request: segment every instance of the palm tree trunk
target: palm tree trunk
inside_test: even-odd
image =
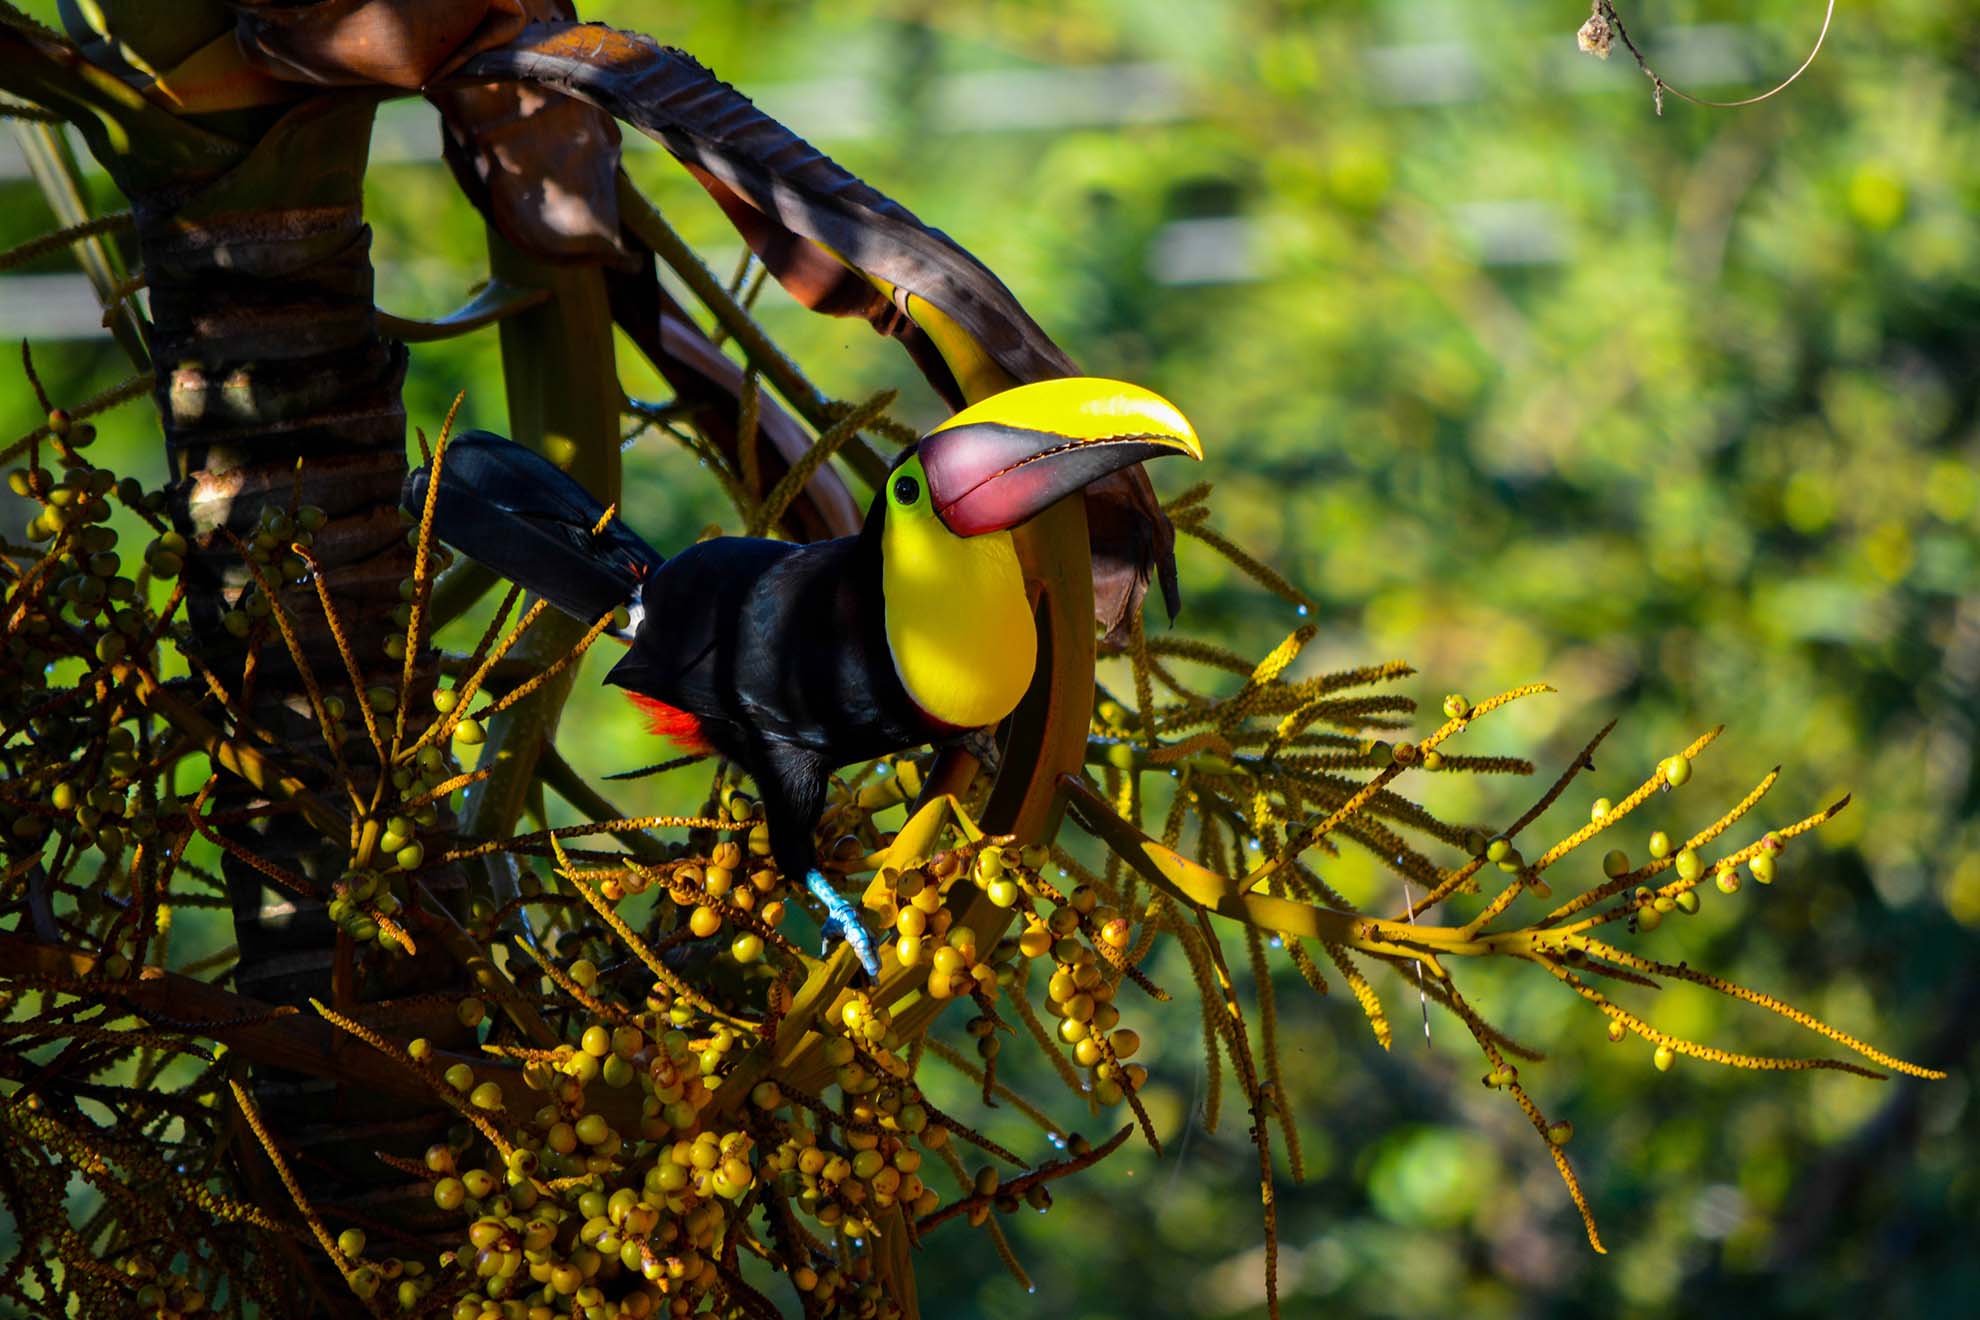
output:
[[[229,689],[249,723],[294,757],[299,778],[343,811],[350,797],[331,777],[297,662],[268,623],[239,639],[222,622],[253,582],[237,545],[254,537],[265,506],[315,505],[329,516],[311,546],[337,604],[346,639],[370,683],[397,682],[400,666],[383,652],[412,558],[397,505],[405,473],[404,346],[379,337],[361,186],[374,101],[342,95],[292,110],[238,169],[189,198],[167,189],[134,197],[139,245],[151,292],[156,394],[171,475],[171,517],[194,547],[184,572],[192,649]],[[238,848],[305,882],[307,897],[273,883],[264,872],[231,852],[223,861],[240,951],[235,988],[252,998],[309,1010],[309,998],[344,1005],[456,989],[460,972],[429,939],[418,954],[362,958],[325,912],[331,887],[349,865],[350,839],[325,837],[297,813],[271,813],[247,784],[225,779],[208,808]],[[445,1110],[418,1113],[319,1079],[261,1069],[254,1078],[257,1100],[314,1198],[325,1204],[364,1199],[368,1216],[414,1225],[435,1213],[420,1184],[405,1185],[372,1151],[414,1156],[445,1130]],[[356,788],[367,797],[380,771],[355,714],[365,695],[353,686],[313,588],[299,583],[278,593],[294,624],[301,660],[324,689],[341,695],[350,709],[346,746]],[[427,1035],[444,1048],[465,1039],[448,1002],[440,997],[390,1019],[390,1036]],[[460,881],[443,871],[423,877],[441,891]],[[431,668],[407,698],[425,703]]]

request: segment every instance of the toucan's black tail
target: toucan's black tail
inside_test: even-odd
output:
[[[451,439],[444,453],[433,530],[439,540],[587,623],[628,602],[638,582],[663,562],[663,557],[616,517],[594,535],[606,508],[572,478],[529,448],[486,432],[473,431]],[[422,466],[408,474],[401,500],[417,516],[425,507],[430,471]]]

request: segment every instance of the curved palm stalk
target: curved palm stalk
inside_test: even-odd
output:
[[[686,314],[659,283],[652,254],[645,251],[633,275],[615,275],[608,283],[613,319],[675,391],[677,405],[683,405],[696,428],[723,452],[737,477],[754,476],[746,494],[760,501],[810,448],[812,438],[775,398],[757,391],[754,437],[744,436],[745,374]],[[821,466],[782,519],[783,530],[794,539],[808,541],[850,535],[860,527],[864,514],[832,467]],[[748,457],[741,452],[745,443],[755,444],[757,453]]]
[[[549,267],[521,253],[491,228],[489,235],[492,274],[504,283],[545,289],[550,299],[499,324],[511,437],[547,455],[609,505],[619,500],[619,384],[614,364],[610,314],[603,277],[595,267]],[[482,756],[495,772],[471,791],[461,819],[462,833],[469,839],[500,839],[512,833],[533,784],[541,750],[554,737],[559,714],[577,675],[573,665],[495,720]],[[551,610],[528,630],[515,653],[537,668],[568,652],[585,633],[587,624]]]

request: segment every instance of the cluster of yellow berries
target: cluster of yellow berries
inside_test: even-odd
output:
[[[977,850],[972,862],[953,852],[939,853],[926,864],[900,871],[885,868],[879,876],[894,910],[895,956],[904,968],[928,967],[927,994],[937,1000],[980,994],[995,998],[999,983],[999,947],[981,947],[975,930],[958,922],[950,899],[958,883],[970,880],[996,905],[1007,909],[1017,904],[1046,858],[1045,850],[1034,847],[1014,854],[992,844]]]
[[[142,745],[118,720],[128,709],[86,698],[99,688],[88,672],[133,659],[142,660],[163,630],[147,600],[149,579],[176,575],[189,548],[183,535],[162,528],[163,496],[89,462],[81,453],[95,438],[95,429],[57,409],[47,417],[51,444],[63,470],[59,477],[38,462],[8,472],[9,489],[39,506],[24,529],[28,543],[45,547],[38,562],[11,565],[5,638],[0,643],[0,668],[19,680],[0,686],[0,725],[33,733],[32,755],[15,769],[15,792],[0,810],[0,853],[19,858],[62,842],[77,850],[94,847],[114,861],[131,839],[148,840],[160,819],[183,815],[176,800],[144,800],[140,787],[155,784],[157,748]],[[162,530],[134,571],[119,552],[119,534],[109,523],[115,499]],[[80,661],[86,673],[66,691],[48,694],[51,667],[63,660]]]
[[[784,881],[774,869],[758,866],[744,873],[746,863],[753,861],[756,855],[732,839],[716,844],[706,865],[692,863],[676,868],[669,877],[670,895],[677,904],[687,909],[685,924],[697,939],[713,939],[728,929],[729,954],[739,963],[749,965],[762,961],[766,943],[761,935],[729,915],[729,908],[751,915],[770,928],[779,927],[788,913]],[[624,893],[638,893],[647,886],[649,873],[637,869],[617,890],[609,879],[601,885],[608,901]],[[735,793],[723,810],[735,820],[747,820],[753,807],[749,800]]]
[[[1632,891],[1630,921],[1634,929],[1645,933],[1657,929],[1671,912],[1693,915],[1701,909],[1700,894],[1692,887],[1673,894],[1663,894],[1640,885]],[[1646,847],[1654,861],[1669,859],[1678,879],[1694,887],[1705,875],[1706,864],[1696,849],[1688,846],[1673,853],[1674,842],[1661,829],[1650,834]],[[1747,862],[1747,868],[1758,883],[1771,884],[1777,873],[1777,858],[1784,849],[1786,840],[1771,832],[1763,837],[1758,850]],[[1737,863],[1723,858],[1713,869],[1714,884],[1723,894],[1737,894],[1742,885]],[[1611,848],[1602,859],[1603,874],[1613,880],[1631,874],[1634,869],[1626,851]],[[1677,765],[1690,766],[1682,756],[1670,758],[1660,767],[1668,784],[1684,783],[1689,771],[1676,769]],[[1615,810],[1608,798],[1599,798],[1591,805],[1591,823],[1602,824]]]
[[[1128,1090],[1139,1089],[1146,1077],[1145,1067],[1124,1063],[1140,1050],[1140,1036],[1133,1030],[1119,1027],[1120,1013],[1114,1002],[1119,983],[1108,971],[1092,940],[1097,940],[1118,955],[1124,953],[1132,940],[1131,922],[1105,903],[1089,885],[1076,887],[1066,901],[1042,918],[1035,910],[1027,914],[1027,924],[1017,940],[1020,953],[1029,959],[1050,958],[1053,965],[1043,1006],[1058,1021],[1057,1033],[1080,1066],[1089,1070],[1092,1091],[1102,1104],[1118,1104]]]
[[[211,1313],[205,1292],[182,1273],[162,1272],[150,1261],[133,1257],[122,1265],[123,1274],[137,1285],[132,1296],[133,1314],[151,1320],[174,1320]]]
[[[527,1063],[522,1080],[547,1101],[520,1123],[503,1109],[503,1091],[459,1063],[444,1078],[472,1107],[509,1126],[509,1152],[473,1168],[461,1165],[463,1146],[437,1145],[426,1154],[436,1208],[469,1216],[464,1242],[440,1261],[471,1273],[473,1290],[453,1305],[454,1320],[505,1320],[577,1315],[592,1320],[691,1314],[721,1282],[716,1264],[756,1181],[755,1138],[743,1125],[704,1125],[703,1118],[714,1093],[707,1079],[719,1070],[737,1038],[726,1026],[700,1041],[668,1025],[677,1005],[658,992],[628,1021],[588,1023],[577,1041]],[[581,960],[568,973],[588,990],[598,983],[597,967]],[[464,1001],[460,1020],[475,1027],[486,1010],[477,1000]],[[416,1298],[427,1283],[417,1278],[400,1282],[400,1304]],[[594,1103],[588,1092],[593,1083],[631,1094]],[[430,1057],[430,1047],[417,1040],[410,1051],[416,1060]]]
[[[326,511],[314,506],[300,506],[292,513],[285,507],[270,501],[261,508],[254,530],[245,539],[247,560],[261,569],[262,581],[270,588],[279,590],[303,579],[308,568],[300,552],[312,548],[314,535],[328,522]],[[246,587],[220,623],[234,638],[246,638],[254,624],[269,617],[274,609],[260,582]]]
[[[785,1139],[765,1162],[781,1192],[821,1226],[859,1237],[876,1233],[873,1214],[898,1205],[914,1216],[930,1213],[938,1203],[938,1196],[921,1181],[922,1149],[939,1149],[950,1140],[946,1127],[930,1123],[913,1086],[862,1099],[852,1106],[841,1149],[826,1143],[799,1117],[787,1125]]]

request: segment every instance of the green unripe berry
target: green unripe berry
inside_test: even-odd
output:
[[[466,1189],[464,1183],[457,1177],[444,1177],[434,1184],[432,1195],[436,1206],[443,1211],[453,1211],[459,1209],[466,1199]]]
[[[458,1092],[467,1092],[474,1084],[474,1076],[472,1068],[464,1063],[457,1063],[447,1068],[443,1075],[448,1085]]]
[[[1574,1128],[1572,1122],[1565,1120],[1560,1120],[1550,1125],[1547,1132],[1548,1139],[1553,1146],[1560,1147],[1567,1145],[1574,1135]]]
[[[1512,846],[1508,838],[1502,836],[1492,838],[1488,843],[1485,849],[1485,856],[1487,860],[1494,862],[1500,862],[1510,854]]]
[[[1715,882],[1720,891],[1728,895],[1737,893],[1741,886],[1741,881],[1737,870],[1732,868],[1720,868],[1715,874]]]
[[[1651,833],[1648,843],[1649,852],[1654,859],[1660,860],[1669,855],[1671,848],[1671,843],[1667,834],[1662,830]]]
[[[1675,869],[1680,878],[1688,882],[1695,881],[1699,878],[1703,870],[1702,860],[1695,849],[1687,848],[1678,853],[1675,862]]]
[[[1602,865],[1605,875],[1611,878],[1618,878],[1629,873],[1631,869],[1626,853],[1619,849],[1614,849],[1605,854]]]
[[[1666,782],[1672,787],[1680,787],[1690,779],[1692,769],[1690,759],[1680,754],[1665,759],[1660,765],[1659,769]]]
[[[493,1081],[479,1083],[469,1094],[469,1103],[477,1109],[492,1111],[501,1109],[503,1102],[501,1087]]]
[[[356,1258],[363,1255],[367,1240],[365,1233],[361,1229],[351,1228],[343,1231],[337,1238],[338,1250],[347,1257]]]
[[[1466,698],[1460,694],[1453,693],[1446,696],[1443,701],[1443,711],[1449,719],[1456,720],[1463,719],[1469,714],[1470,705]]]
[[[1776,875],[1776,863],[1774,855],[1763,851],[1751,858],[1748,865],[1756,881],[1765,884],[1772,884]]]
[[[436,687],[432,694],[432,703],[437,711],[444,714],[452,711],[458,705],[459,695],[457,690],[444,687]]]
[[[1615,1043],[1620,1043],[1627,1036],[1627,1029],[1623,1022],[1612,1019],[1607,1024],[1606,1033],[1609,1040]]]
[[[762,957],[764,944],[760,936],[750,932],[743,932],[735,937],[731,945],[731,954],[737,962],[745,964],[754,963]]]
[[[1696,914],[1700,910],[1701,901],[1695,890],[1686,890],[1675,895],[1673,901],[1676,909],[1688,915]]]
[[[418,870],[425,858],[424,845],[416,841],[406,845],[395,852],[394,860],[398,867],[406,871]]]
[[[396,690],[388,686],[378,685],[366,689],[365,697],[368,705],[376,713],[383,714],[392,712],[397,707],[398,697]]]
[[[1669,1044],[1660,1044],[1656,1048],[1653,1058],[1654,1066],[1660,1071],[1668,1071],[1674,1064],[1676,1057],[1676,1053]]]
[[[1597,798],[1591,806],[1590,817],[1591,823],[1599,824],[1607,818],[1614,808],[1608,798]]]
[[[460,720],[453,732],[453,739],[464,746],[479,746],[486,741],[486,733],[479,721],[471,718]]]

